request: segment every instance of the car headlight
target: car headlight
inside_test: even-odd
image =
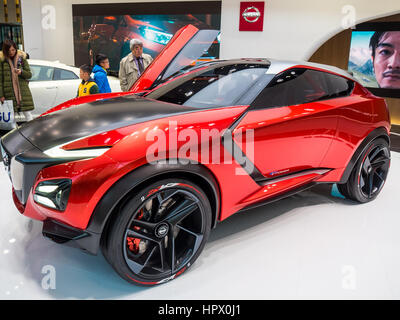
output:
[[[153,29],[145,28],[144,28],[142,32],[143,32],[143,36],[148,40],[164,45],[166,45],[173,36],[172,34],[154,30]]]
[[[69,196],[72,183],[70,179],[57,179],[55,180],[49,180],[40,182],[35,189],[33,197],[35,202],[44,206],[61,211],[65,211],[67,204]]]

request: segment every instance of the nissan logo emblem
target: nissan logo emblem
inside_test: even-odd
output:
[[[162,223],[157,227],[155,231],[155,235],[159,238],[163,238],[164,237],[168,234],[169,228],[168,224],[164,223]]]
[[[257,22],[261,15],[260,10],[253,6],[247,8],[243,11],[242,16],[247,22],[252,23]]]

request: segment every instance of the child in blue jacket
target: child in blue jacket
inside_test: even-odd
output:
[[[94,80],[96,83],[99,89],[99,93],[107,93],[111,92],[111,89],[108,80],[107,75],[107,71],[106,71],[109,67],[109,60],[107,56],[103,54],[97,54],[95,60],[96,64],[94,67],[92,71],[94,74]]]

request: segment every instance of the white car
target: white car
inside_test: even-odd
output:
[[[40,60],[29,59],[28,61],[32,72],[32,77],[29,81],[29,87],[33,97],[35,109],[32,112],[33,117],[36,117],[53,107],[58,105],[66,101],[76,97],[78,88],[81,81],[79,77],[80,70],[78,68],[57,62],[44,61]],[[118,78],[110,76],[108,78],[112,92],[120,92],[120,82]],[[20,119],[19,121],[23,122],[25,119]]]

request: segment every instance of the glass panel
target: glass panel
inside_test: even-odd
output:
[[[261,108],[287,106],[308,103],[323,100],[346,96],[350,95],[354,86],[353,81],[325,72],[307,69],[291,69],[277,75],[259,95],[252,104],[252,106]]]
[[[199,30],[177,55],[171,62],[167,68],[162,76],[161,81],[165,80],[182,69],[190,65],[194,65],[197,59],[199,59],[202,55],[206,53],[220,32],[217,30]]]
[[[68,80],[77,79],[79,78],[76,74],[71,71],[63,69],[57,68],[56,67],[55,72],[54,79],[57,80]]]
[[[30,81],[49,81],[53,80],[53,78],[54,68],[52,67],[43,66],[35,65],[30,65],[30,67],[32,74]]]
[[[182,105],[207,108],[212,107],[220,107],[233,105],[257,82],[259,78],[265,74],[268,69],[269,65],[247,64],[236,64],[217,67],[212,65],[208,70],[201,72],[194,72],[182,78],[171,82],[155,90],[146,96],[149,98]]]

